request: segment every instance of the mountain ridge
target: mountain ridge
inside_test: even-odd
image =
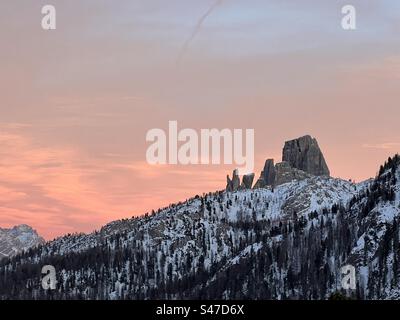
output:
[[[194,197],[143,216],[109,222],[98,231],[88,234],[76,234],[64,236],[0,262],[0,299],[136,299],[326,299],[338,292],[360,299],[400,299],[400,250],[399,245],[400,227],[400,159],[397,154],[382,165],[376,178],[359,183],[325,176],[314,176],[277,185],[253,189],[244,188],[236,191],[219,191]],[[57,271],[58,287],[50,293],[41,288],[41,267],[45,264],[53,265]],[[356,268],[357,289],[349,293],[341,289],[341,266],[351,264]]]

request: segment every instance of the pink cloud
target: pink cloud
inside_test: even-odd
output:
[[[203,168],[200,174],[198,165],[183,168],[175,166],[152,166],[143,161],[137,161],[126,159],[117,155],[111,156],[92,156],[76,147],[43,145],[26,134],[16,130],[12,132],[1,130],[0,135],[1,156],[0,165],[0,226],[9,226],[16,224],[27,223],[38,229],[43,236],[50,238],[67,232],[78,231],[89,232],[112,220],[143,213],[195,195],[202,190],[213,190],[216,185],[222,185],[219,180],[224,181],[225,169],[217,168],[208,169]]]

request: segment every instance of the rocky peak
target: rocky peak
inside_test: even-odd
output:
[[[4,229],[0,228],[0,259],[6,257],[10,257],[20,252],[44,243],[44,239],[40,237],[34,229],[27,225],[20,225],[14,227],[10,229]]]
[[[272,187],[295,180],[303,180],[315,176],[330,176],[330,172],[324,157],[316,139],[306,134],[305,136],[285,142],[282,154],[282,162],[274,164],[274,159],[267,159],[259,178],[253,188],[259,188]],[[250,189],[253,181],[254,175],[244,176],[242,184],[240,184],[240,180],[237,172],[235,169],[232,180],[228,176],[226,191],[236,191],[239,189]]]
[[[262,172],[261,173],[260,177],[257,181],[254,187],[255,188],[261,188],[267,186],[271,186],[275,183],[276,172],[274,164],[274,159],[267,159],[265,162],[264,168]]]
[[[251,189],[255,175],[256,174],[252,173],[250,174],[244,175],[242,181],[241,188],[244,189]]]
[[[329,176],[330,172],[327,165],[321,150],[320,149],[317,140],[308,135],[292,140],[286,141],[283,150],[282,161],[288,162],[291,167],[298,169],[315,176]]]
[[[229,176],[228,174],[227,179],[227,183],[226,190],[229,191],[236,191],[239,189],[240,185],[240,179],[239,174],[237,169],[234,169],[232,175],[232,181]]]
[[[226,191],[230,191],[230,192],[239,190],[240,189],[251,189],[253,183],[254,177],[254,173],[248,174],[243,176],[242,182],[241,184],[239,174],[237,169],[235,169],[232,174],[232,178],[231,180],[228,174],[227,177],[227,182]]]

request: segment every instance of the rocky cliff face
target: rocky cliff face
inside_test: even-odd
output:
[[[320,149],[317,140],[308,135],[292,140],[285,142],[283,150],[282,161],[288,162],[291,167],[301,170],[315,176],[329,176],[330,172],[327,165],[321,150]]]
[[[274,184],[276,176],[276,172],[273,159],[267,159],[265,163],[263,171],[261,173],[260,177],[256,183],[254,187],[255,188],[262,188],[266,186],[271,186]]]
[[[253,173],[245,175],[244,174],[242,181],[241,188],[244,189],[251,189],[253,182],[255,174]]]
[[[239,189],[240,185],[240,179],[237,168],[233,172],[232,177],[232,181],[229,176],[228,174],[227,179],[227,183],[226,190],[229,191],[236,191]]]
[[[296,180],[303,180],[315,176],[330,176],[330,172],[322,152],[319,147],[317,140],[308,135],[296,139],[285,142],[282,154],[282,162],[278,163],[274,166],[274,159],[267,159],[259,178],[255,184],[254,189],[276,186]],[[226,191],[237,191],[238,189],[234,187],[232,181],[228,178],[228,182]]]
[[[227,177],[227,182],[226,191],[232,192],[233,191],[237,191],[243,189],[251,189],[253,183],[254,177],[254,173],[248,174],[243,176],[242,182],[240,182],[240,178],[238,172],[239,171],[235,169],[232,174],[232,178],[231,180],[228,174]]]

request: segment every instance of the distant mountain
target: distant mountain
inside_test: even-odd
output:
[[[307,164],[306,171],[295,167],[288,161],[287,173],[298,178],[282,184],[278,169],[269,185],[262,179],[263,187],[246,188],[247,183],[228,183],[229,188],[241,186],[237,191],[223,191],[205,194],[140,217],[112,222],[96,233],[67,235],[11,258],[0,261],[0,299],[257,299],[327,299],[340,293],[360,299],[400,299],[400,158],[397,154],[382,165],[376,178],[358,184],[330,177],[326,174],[313,175],[307,168],[314,163],[314,172],[329,171],[318,152],[313,151],[315,162],[297,155],[293,163]],[[41,286],[41,267],[50,264],[57,270],[57,290],[45,292]],[[356,290],[345,292],[341,286],[341,267],[349,264],[356,268]]]
[[[22,251],[24,251],[37,246],[44,243],[44,239],[40,237],[34,229],[27,225],[20,225],[14,227],[10,229],[4,229],[0,228],[0,259],[4,258],[11,257]]]

